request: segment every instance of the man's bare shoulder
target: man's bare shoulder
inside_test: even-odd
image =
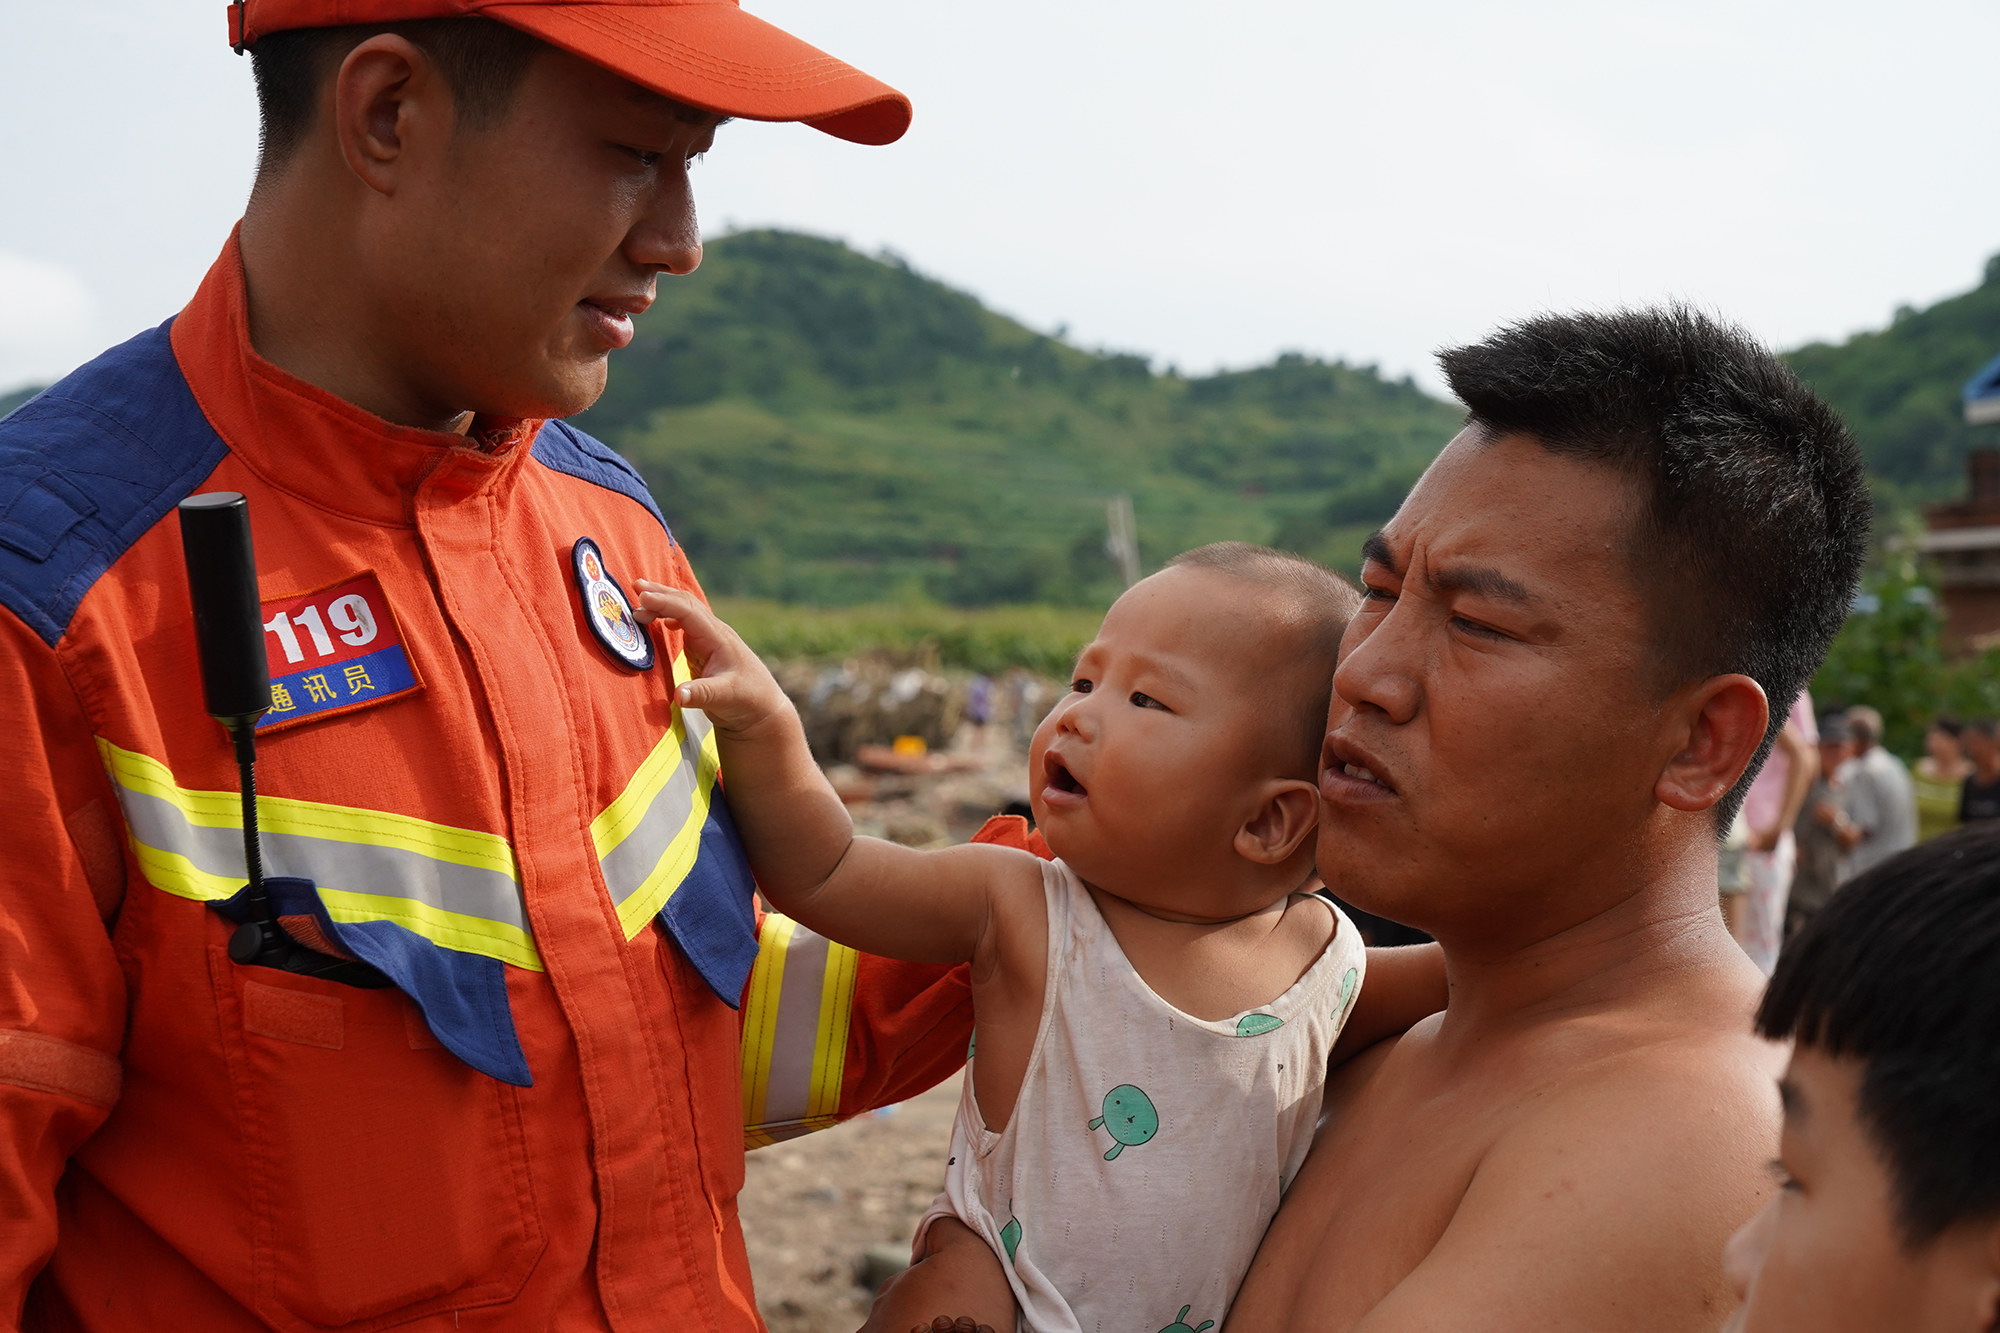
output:
[[[1727,959],[1609,999],[1483,1030],[1446,1014],[1355,1057],[1329,1080],[1327,1124],[1272,1228],[1240,1303],[1245,1328],[1294,1321],[1302,1327],[1371,1333],[1464,1324],[1503,1329],[1704,1329],[1718,1326],[1728,1305],[1720,1264],[1722,1244],[1772,1187],[1765,1166],[1775,1147],[1782,1052],[1750,1035],[1756,981]]]
[[[1518,1086],[1490,1085],[1505,1106],[1443,1233],[1424,1260],[1360,1326],[1374,1333],[1456,1319],[1480,1308],[1511,1310],[1502,1327],[1694,1330],[1718,1326],[1730,1305],[1719,1261],[1725,1240],[1773,1188],[1765,1166],[1775,1148],[1780,1117],[1774,1082],[1783,1068],[1783,1049],[1753,1037],[1739,987],[1723,986],[1702,991],[1677,1011],[1645,1007],[1581,1016],[1555,1024],[1515,1052]]]

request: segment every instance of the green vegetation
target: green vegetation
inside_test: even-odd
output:
[[[926,604],[879,604],[832,609],[719,596],[714,607],[760,655],[774,659],[827,659],[879,651],[916,663],[996,674],[1018,666],[1057,680],[1067,680],[1079,650],[1095,635],[1101,615],[1094,610],[1041,606],[958,609]]]
[[[830,240],[759,230],[714,241],[696,275],[666,283],[629,349],[614,358],[606,396],[577,423],[613,444],[640,468],[713,593],[828,606],[926,600],[964,607],[1032,603],[1102,608],[1120,587],[1106,544],[1105,502],[1120,492],[1132,494],[1147,568],[1190,546],[1228,538],[1280,544],[1352,570],[1365,533],[1392,513],[1411,482],[1460,422],[1457,409],[1368,369],[1288,355],[1265,367],[1193,379],[1156,373],[1138,356],[1086,352],[1023,327],[892,259],[871,259]]]
[[[4,418],[41,391],[44,386],[31,386],[0,394],[0,418]]]
[[[1891,550],[1865,577],[1861,598],[1811,685],[1815,705],[1823,710],[1866,702],[1884,715],[1884,746],[1911,761],[1922,753],[1922,738],[1931,721],[1942,712],[1965,719],[2000,715],[2000,650],[1972,658],[1946,659],[1941,646],[1943,620],[1937,589],[1925,567],[1906,549]]]
[[[1978,288],[1920,311],[1903,306],[1886,329],[1859,334],[1838,345],[1811,344],[1787,355],[1791,366],[1839,411],[1863,447],[1881,509],[1908,513],[1923,503],[1962,495],[1967,451],[2000,444],[2000,427],[1964,425],[1959,394],[1964,383],[2000,351],[2000,256],[1993,257]]]

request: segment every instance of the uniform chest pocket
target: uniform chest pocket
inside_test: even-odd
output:
[[[412,1002],[394,989],[361,990],[261,969],[228,967],[217,978],[258,1212],[255,1257],[259,1312],[279,1327],[397,1324],[436,1312],[505,1302],[519,1293],[546,1244],[534,1204],[517,1090],[467,1067],[435,1043]]]

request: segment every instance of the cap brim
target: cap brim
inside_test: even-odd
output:
[[[723,115],[763,121],[802,121],[835,137],[877,146],[894,142],[907,130],[912,114],[908,99],[891,87],[725,1],[648,4],[497,4],[482,6],[478,13],[519,29],[663,95]]]

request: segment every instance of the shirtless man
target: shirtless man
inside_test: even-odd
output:
[[[1716,842],[1797,695],[1845,617],[1866,544],[1869,506],[1859,457],[1839,421],[1770,356],[1740,333],[1680,309],[1537,319],[1441,358],[1469,420],[1364,554],[1365,603],[1344,640],[1322,773],[1321,872],[1345,900],[1431,932],[1443,945],[1451,987],[1448,1009],[1337,1071],[1320,1137],[1271,1228],[1228,1320],[1232,1331],[1713,1330],[1733,1304],[1720,1261],[1724,1242],[1776,1186],[1766,1168],[1777,1140],[1782,1052],[1751,1035],[1762,978],[1727,934],[1716,899]]]
[[[1754,341],[1689,311],[1671,309],[1533,320],[1441,358],[1469,420],[1364,553],[1365,602],[1344,637],[1322,767],[1318,869],[1345,901],[1430,932],[1442,943],[1451,990],[1445,1011],[1337,1069],[1327,1088],[1325,1122],[1231,1309],[1226,1333],[1558,1333],[1565,1330],[1716,1330],[1734,1302],[1720,1262],[1725,1242],[1773,1190],[1783,1051],[1751,1035],[1763,977],[1727,933],[1717,899],[1716,846],[1788,711],[1846,616],[1866,547],[1870,504],[1860,458],[1839,420]],[[934,1226],[928,1263],[949,1262],[973,1290],[998,1276],[980,1243]],[[891,1292],[868,1327],[901,1333],[917,1322]]]

